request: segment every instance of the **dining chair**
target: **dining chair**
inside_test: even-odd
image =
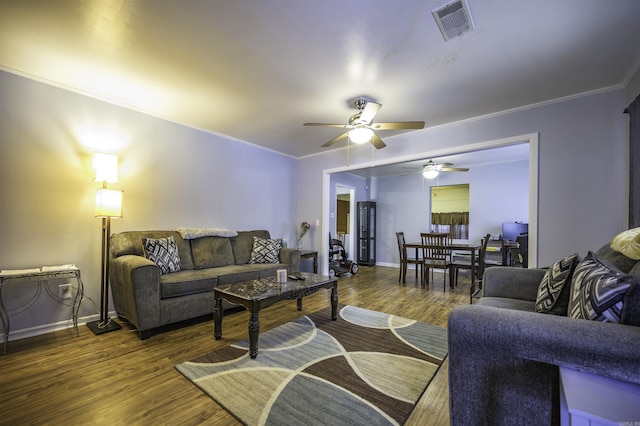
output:
[[[486,255],[487,251],[488,242],[490,239],[491,234],[487,234],[481,241],[481,245],[480,252],[478,258],[478,267],[476,268],[477,274],[476,280],[472,284],[470,288],[470,303],[473,303],[473,298],[479,298],[481,294],[482,290],[482,284],[483,280],[484,272],[487,267],[496,266],[502,266],[502,260],[498,261],[499,260],[488,259]]]
[[[444,288],[446,292],[446,274],[448,270],[451,274],[451,251],[450,247],[451,239],[448,233],[421,233],[422,245],[422,272],[423,276],[422,281],[425,285],[429,284],[429,269],[444,269],[444,275],[443,280]]]
[[[417,265],[422,265],[422,259],[419,254],[418,257],[409,256],[407,250],[405,246],[405,238],[403,232],[396,232],[397,242],[399,251],[400,261],[400,265],[399,282],[406,283],[406,277],[408,264],[412,264],[415,265],[415,270],[416,280],[418,276],[418,270],[422,275],[422,268]]]

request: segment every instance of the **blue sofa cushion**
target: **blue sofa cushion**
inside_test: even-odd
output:
[[[142,238],[143,249],[145,257],[158,265],[162,274],[172,273],[180,271],[181,261],[178,253],[178,249],[174,237],[170,236],[165,238]]]
[[[581,260],[578,254],[575,253],[556,262],[548,269],[543,278],[538,289],[535,308],[536,312],[557,314],[566,316],[568,307],[569,297],[569,289],[572,276],[577,265]]]
[[[614,266],[598,258],[591,250],[583,261],[578,264],[574,273],[571,285],[571,297],[569,309],[569,313],[572,318],[609,322],[620,323],[626,294],[630,289],[634,290],[639,285],[637,277],[625,274]]]

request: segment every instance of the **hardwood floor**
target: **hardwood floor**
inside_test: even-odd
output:
[[[8,355],[0,356],[0,424],[90,424],[95,425],[168,424],[194,425],[199,424],[238,425],[236,420],[174,369],[175,365],[247,337],[248,312],[242,311],[225,316],[223,340],[213,340],[213,324],[209,319],[159,333],[142,342],[133,328],[124,323],[122,330],[96,336],[85,326],[80,326],[80,338],[70,329],[9,343]],[[452,307],[468,303],[469,278],[461,272],[459,285],[455,290],[443,292],[442,275],[437,273],[429,289],[422,288],[413,278],[413,270],[409,271],[407,285],[398,284],[398,268],[378,267],[361,267],[357,275],[340,277],[339,292],[340,303],[381,311],[443,326]],[[411,425],[449,425],[447,366],[446,361],[429,386],[406,424]],[[303,312],[297,311],[295,300],[282,302],[260,312],[261,331],[265,331],[303,315],[321,309],[329,304],[329,290],[323,290],[303,300]]]

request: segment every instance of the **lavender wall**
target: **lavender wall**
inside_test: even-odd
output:
[[[182,226],[223,227],[237,230],[268,229],[273,236],[294,240],[296,231],[297,160],[246,144],[163,120],[4,72],[0,72],[0,239],[0,269],[16,269],[74,263],[81,269],[87,295],[99,304],[99,290],[101,221],[94,217],[95,190],[101,185],[92,181],[91,154],[96,151],[116,153],[120,158],[119,181],[109,187],[124,190],[124,218],[112,220],[112,232],[149,229],[169,229]],[[12,331],[36,334],[36,329],[70,319],[70,309],[44,296],[32,308],[11,318]],[[35,291],[35,285],[9,286],[2,292],[7,308],[12,309],[24,305]],[[96,313],[89,300],[82,303],[81,318]],[[52,290],[57,294],[57,283],[51,283]]]
[[[434,152],[442,153],[479,143],[533,133],[539,133],[538,200],[538,265],[546,265],[574,251],[583,254],[590,249],[596,249],[610,240],[612,236],[625,229],[625,202],[626,156],[625,119],[622,114],[626,95],[622,88],[513,111],[504,114],[484,117],[422,130],[386,139],[388,147],[375,152],[374,159],[368,146],[352,147],[348,156],[345,150],[335,150],[325,154],[300,159],[299,185],[307,189],[299,192],[298,204],[300,212],[311,215],[322,215],[324,206],[317,195],[323,188],[322,172],[369,166],[374,162],[420,154],[427,158]]]
[[[378,226],[377,264],[397,265],[399,261],[395,232],[404,231],[407,241],[419,241],[421,232],[428,232],[431,207],[430,193],[431,186],[470,183],[469,202],[470,219],[469,230],[469,240],[477,242],[488,233],[495,235],[501,234],[502,222],[528,221],[528,161],[513,161],[513,162],[471,167],[468,173],[441,173],[435,180],[425,180],[420,173],[396,177],[378,178],[378,194],[377,198]]]

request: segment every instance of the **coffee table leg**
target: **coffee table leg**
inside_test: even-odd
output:
[[[331,300],[332,314],[331,318],[333,321],[337,320],[338,297],[338,294],[337,283],[333,286],[331,290]]]
[[[297,310],[300,311],[302,310],[302,298],[298,298],[297,301]]]
[[[220,340],[222,336],[222,322],[223,314],[222,303],[222,299],[216,299],[215,301],[213,313],[214,321],[214,336],[216,340]]]
[[[249,352],[250,357],[254,360],[257,356],[258,350],[258,335],[259,337],[260,324],[258,316],[258,312],[251,312],[250,314],[248,326],[249,342],[250,347]]]

